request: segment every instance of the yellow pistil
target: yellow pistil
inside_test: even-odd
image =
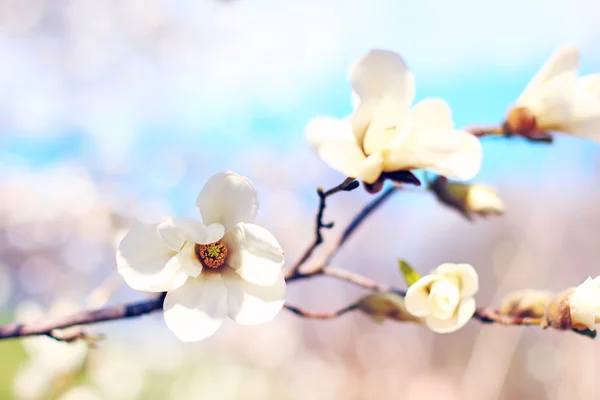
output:
[[[225,263],[228,253],[227,247],[225,245],[221,240],[213,243],[207,244],[196,244],[195,250],[198,258],[204,266],[209,268],[216,269],[220,267]]]

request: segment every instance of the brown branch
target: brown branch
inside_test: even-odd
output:
[[[501,314],[496,310],[488,308],[480,308],[475,311],[473,318],[478,320],[483,323],[494,323],[504,325],[540,325],[541,318],[533,317],[526,317],[509,315]]]
[[[315,312],[299,308],[286,303],[284,306],[284,308],[301,317],[315,319],[322,319],[320,320],[333,319],[339,317],[342,315],[354,310],[357,309],[357,304],[355,303],[349,305],[343,308],[333,312]]]
[[[333,227],[333,223],[324,223],[323,220],[324,211],[326,207],[326,199],[332,195],[342,191],[350,191],[354,189],[359,185],[355,178],[347,178],[345,181],[331,189],[325,191],[321,188],[316,189],[319,197],[319,204],[315,224],[315,237],[312,243],[308,247],[300,258],[285,274],[286,278],[290,278],[299,274],[299,269],[312,255],[314,251],[319,245],[323,243],[322,229],[325,228],[329,229]]]
[[[80,312],[69,316],[32,323],[20,324],[19,323],[0,326],[0,339],[4,339],[40,335],[46,335],[57,340],[66,341],[70,341],[85,337],[85,334],[80,330],[75,330],[71,333],[60,330],[62,329],[74,327],[81,325],[88,325],[106,321],[117,320],[136,317],[162,310],[164,300],[166,293],[161,293],[159,296],[153,299],[130,304],[111,306],[89,311]]]
[[[505,130],[503,126],[499,126],[489,126],[485,127],[477,126],[466,128],[465,130],[470,133],[478,137],[489,136],[500,136],[505,135]]]

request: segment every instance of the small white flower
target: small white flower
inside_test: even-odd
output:
[[[595,325],[600,318],[600,276],[594,279],[589,278],[576,288],[570,297],[569,302],[571,323],[574,328],[586,328],[592,331],[596,329]]]
[[[550,59],[544,64],[528,84],[516,102],[516,106],[512,109],[507,118],[507,127],[510,132],[527,136],[536,132],[559,131],[593,139],[600,141],[600,73],[578,77],[579,69],[579,50],[573,46],[565,46],[554,53]]]
[[[446,263],[441,265],[430,274],[425,276],[409,287],[405,297],[405,304],[408,311],[416,317],[423,317],[429,328],[438,333],[449,333],[457,330],[466,324],[471,318],[475,311],[475,301],[472,296],[478,291],[478,276],[474,268],[468,264],[456,264]]]
[[[258,199],[255,188],[248,179],[231,172],[216,174],[208,180],[198,197],[196,204],[200,211],[203,222],[189,218],[166,218],[159,224],[139,226],[132,229],[122,240],[117,251],[117,269],[129,286],[137,290],[152,292],[168,291],[164,303],[164,318],[167,325],[181,341],[198,341],[212,335],[221,325],[226,316],[241,324],[252,325],[270,321],[282,308],[286,292],[285,281],[281,270],[284,262],[283,251],[275,238],[265,229],[251,223],[257,215]]]
[[[329,166],[348,176],[358,178],[367,184],[375,184],[382,179],[389,178],[418,183],[418,179],[406,173],[398,175],[399,171],[422,169],[432,171],[448,177],[465,180],[473,178],[481,167],[482,149],[479,140],[468,132],[454,129],[449,106],[441,99],[425,99],[410,108],[415,96],[414,77],[399,54],[385,50],[373,50],[356,62],[350,71],[350,80],[352,85],[355,108],[353,115],[341,120],[328,117],[322,117],[312,120],[307,127],[307,139]]]

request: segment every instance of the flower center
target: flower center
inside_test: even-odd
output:
[[[196,244],[195,249],[196,254],[198,258],[205,267],[216,269],[220,267],[225,263],[228,253],[227,247],[222,240],[213,243],[207,244]]]

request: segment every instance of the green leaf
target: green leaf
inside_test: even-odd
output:
[[[589,329],[572,329],[574,332],[580,334],[584,336],[590,337],[591,339],[595,339],[597,334],[597,331],[595,330],[593,331]]]
[[[405,261],[403,260],[398,260],[400,272],[402,273],[408,288],[422,278],[422,276]]]

